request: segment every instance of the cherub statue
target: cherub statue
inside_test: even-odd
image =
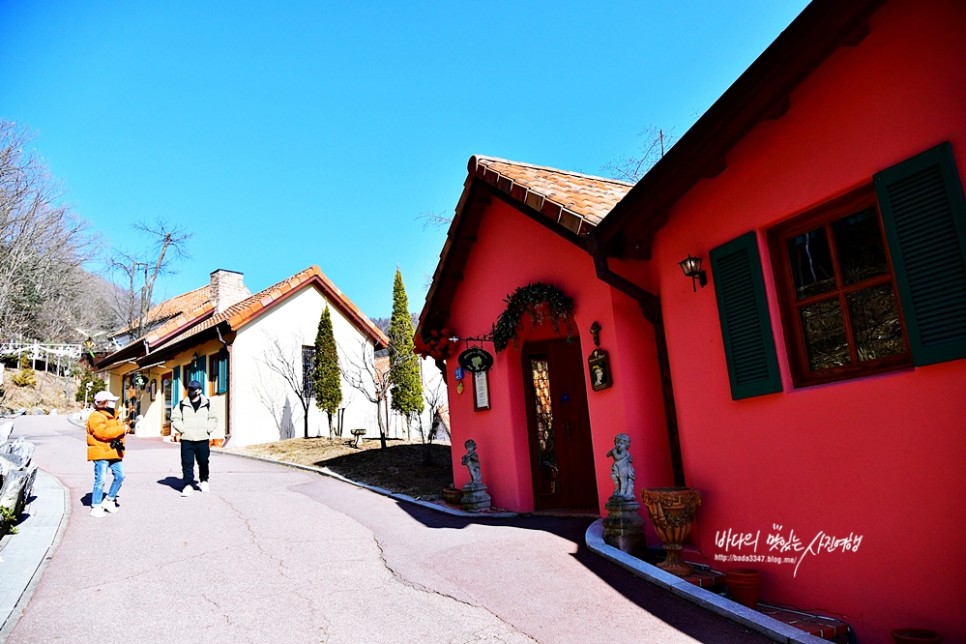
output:
[[[634,499],[634,491],[635,473],[629,448],[630,438],[627,433],[620,433],[615,436],[613,448],[607,452],[606,456],[614,459],[611,470],[615,488],[613,496],[628,499]]]
[[[467,451],[465,455],[461,458],[461,463],[467,467],[470,475],[471,483],[476,484],[481,482],[480,465],[480,461],[479,456],[476,451],[477,446],[474,440],[469,439],[463,444]]]

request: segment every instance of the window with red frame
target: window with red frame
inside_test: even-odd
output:
[[[906,366],[919,367],[966,358],[966,200],[950,142],[945,142],[873,174],[871,186],[850,193],[768,230],[768,241],[792,378],[796,386],[838,381]],[[732,396],[736,400],[782,392],[755,230],[709,250]]]
[[[896,290],[896,286],[873,190],[869,186],[823,206],[772,231],[770,236],[793,379],[798,386],[839,380],[909,365],[911,357]]]

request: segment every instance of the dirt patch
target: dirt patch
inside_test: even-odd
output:
[[[236,448],[227,447],[226,451],[317,467],[325,467],[351,480],[424,499],[432,499],[440,497],[444,488],[453,482],[450,445],[430,445],[399,440],[388,440],[386,449],[381,449],[379,439],[365,439],[359,449],[353,447],[353,439],[305,438],[294,438],[287,440]]]

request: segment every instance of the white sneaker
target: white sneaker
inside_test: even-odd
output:
[[[114,513],[118,512],[120,508],[117,504],[115,499],[105,498],[102,506],[105,511],[109,513]]]
[[[96,518],[102,518],[106,516],[106,511],[102,505],[98,504],[93,506],[90,515]]]
[[[200,489],[202,493],[208,493],[210,492],[210,488],[209,483],[208,481],[201,481],[200,484]]]
[[[183,497],[188,497],[192,495],[194,490],[193,489],[191,485],[189,484],[184,487],[181,493],[182,498]]]

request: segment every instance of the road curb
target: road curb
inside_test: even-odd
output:
[[[603,538],[603,519],[598,519],[588,527],[585,533],[585,543],[591,551],[648,582],[659,586],[680,597],[773,639],[777,642],[800,644],[819,644],[828,642],[731,600],[690,583],[659,568],[634,557],[606,543]]]
[[[12,631],[29,601],[46,566],[63,537],[70,513],[69,490],[56,477],[38,469],[32,493],[32,499],[25,508],[26,518],[17,526],[18,532],[14,535],[6,535],[0,543],[0,572],[0,620],[0,642],[5,641]]]

